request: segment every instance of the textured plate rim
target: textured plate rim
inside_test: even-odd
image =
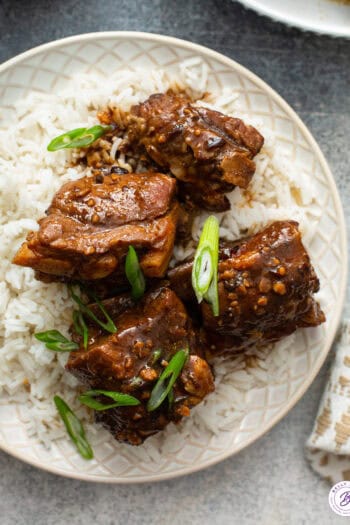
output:
[[[140,39],[183,48],[219,61],[227,66],[245,76],[257,85],[284,109],[287,114],[296,124],[303,135],[311,145],[326,176],[339,219],[341,257],[344,263],[340,282],[339,299],[333,319],[333,324],[329,327],[322,351],[315,362],[313,371],[296,391],[284,408],[257,432],[243,443],[228,449],[215,458],[207,460],[199,465],[193,465],[174,472],[167,472],[145,476],[138,476],[134,478],[112,477],[101,477],[81,472],[69,472],[32,458],[27,457],[15,448],[0,443],[0,449],[19,460],[48,472],[70,478],[86,481],[106,483],[132,484],[167,480],[194,473],[214,465],[228,458],[242,450],[260,438],[281,420],[294,406],[300,399],[314,380],[326,358],[334,339],[340,321],[345,299],[348,261],[347,252],[347,240],[344,214],[339,194],[333,176],[326,160],[317,143],[304,123],[287,102],[265,82],[249,70],[235,61],[219,53],[204,46],[170,36],[151,33],[131,31],[108,31],[81,34],[56,40],[48,43],[37,46],[16,56],[0,65],[0,74],[22,62],[42,52],[70,44],[80,43],[98,39],[118,39],[131,40]]]
[[[303,24],[296,19],[288,17],[288,15],[279,12],[271,8],[262,5],[261,2],[257,3],[256,0],[236,0],[245,7],[254,11],[275,21],[283,23],[288,26],[298,28],[304,31],[308,31],[319,34],[331,36],[337,38],[350,38],[350,30],[346,32],[339,30],[336,25],[330,25],[328,29],[324,27],[320,27],[316,24],[308,23]]]

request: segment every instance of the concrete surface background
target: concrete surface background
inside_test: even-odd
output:
[[[310,470],[304,458],[303,447],[312,425],[330,362],[329,358],[311,388],[285,419],[260,440],[239,454],[212,468],[187,477],[157,484],[122,486],[90,484],[61,478],[35,469],[0,452],[0,525],[45,525],[82,524],[86,525],[201,524],[279,525],[342,524],[345,518],[337,517],[328,507],[328,485]],[[348,225],[350,221],[350,179],[348,172],[350,161],[350,41],[305,33],[265,19],[229,0],[178,0],[173,2],[165,0],[84,0],[66,0],[62,2],[51,0],[0,0],[0,62],[39,44],[63,37],[86,32],[108,30],[139,30],[166,34],[190,40],[212,48],[236,60],[263,78],[291,104],[311,130],[330,163],[342,198]]]

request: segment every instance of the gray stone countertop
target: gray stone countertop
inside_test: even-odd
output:
[[[0,452],[0,525],[58,525],[62,524],[107,525],[177,524],[186,525],[233,524],[252,525],[260,523],[266,525],[343,524],[345,519],[334,515],[328,506],[329,486],[310,470],[304,458],[304,443],[311,429],[330,362],[329,358],[311,387],[301,400],[282,421],[261,439],[237,455],[216,466],[190,476],[156,484],[125,486],[86,483],[58,477],[35,469],[5,454]],[[331,165],[341,195],[348,225],[350,221],[350,64],[350,41],[305,33],[265,19],[229,0],[143,0],[58,1],[50,0],[0,0],[0,62],[41,43],[80,33],[107,30],[136,30],[167,34],[199,43],[214,49],[234,59],[250,69],[271,85],[291,104],[311,130]]]

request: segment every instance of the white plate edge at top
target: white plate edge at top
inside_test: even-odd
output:
[[[337,38],[343,38],[350,39],[350,24],[348,32],[345,32],[332,23],[327,28],[316,23],[301,22],[301,21],[282,12],[277,11],[262,4],[261,0],[234,0],[248,9],[252,10],[275,21],[282,23],[290,27],[294,27],[304,31],[308,31],[322,35],[326,35]]]

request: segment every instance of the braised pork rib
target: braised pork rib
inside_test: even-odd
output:
[[[145,101],[131,108],[130,116],[127,128],[127,139],[124,146],[125,152],[132,151],[145,152],[156,164],[165,170],[169,170],[179,181],[180,194],[184,200],[209,210],[220,211],[229,209],[229,202],[225,194],[237,186],[243,188],[247,187],[255,171],[255,164],[252,159],[261,149],[264,139],[254,127],[247,125],[240,119],[227,116],[219,112],[200,105],[194,105],[185,93],[176,94],[170,91],[163,94],[154,94]]]
[[[278,340],[294,331],[299,327],[316,326],[324,322],[325,317],[313,295],[319,288],[319,281],[302,242],[298,224],[293,221],[277,221],[252,237],[231,243],[222,243],[220,251],[218,285],[220,309],[220,317],[214,317],[209,305],[203,301],[200,306],[202,323],[207,335],[209,353],[214,355],[239,351],[253,345],[263,345]],[[191,284],[192,261],[173,268],[169,273],[170,285],[185,302],[196,303]]]
[[[98,174],[66,183],[55,195],[45,217],[39,221],[39,231],[30,233],[16,255],[13,262],[19,265],[31,267],[37,271],[39,277],[47,275],[68,280],[96,280],[105,278],[112,274],[124,273],[123,262],[130,244],[140,252],[140,264],[145,275],[151,277],[162,277],[166,271],[173,249],[179,210],[179,206],[175,198],[176,192],[176,180],[166,175],[157,173],[119,174],[102,175]]]
[[[142,403],[137,406],[115,408],[95,413],[96,420],[103,423],[119,441],[125,441],[135,445],[142,443],[147,437],[162,429],[171,421],[178,422],[184,416],[188,416],[191,408],[199,403],[208,394],[214,390],[213,376],[210,367],[203,358],[203,352],[199,338],[181,301],[174,292],[167,288],[159,288],[145,295],[137,305],[127,296],[120,296],[104,302],[118,329],[115,334],[105,334],[97,327],[88,329],[90,337],[87,351],[81,347],[80,351],[71,353],[66,369],[90,388],[109,390],[130,394],[138,398]],[[188,349],[190,355],[182,371],[173,388],[173,402],[165,400],[159,408],[152,412],[147,411],[147,403],[154,385],[170,359],[180,349]]]

